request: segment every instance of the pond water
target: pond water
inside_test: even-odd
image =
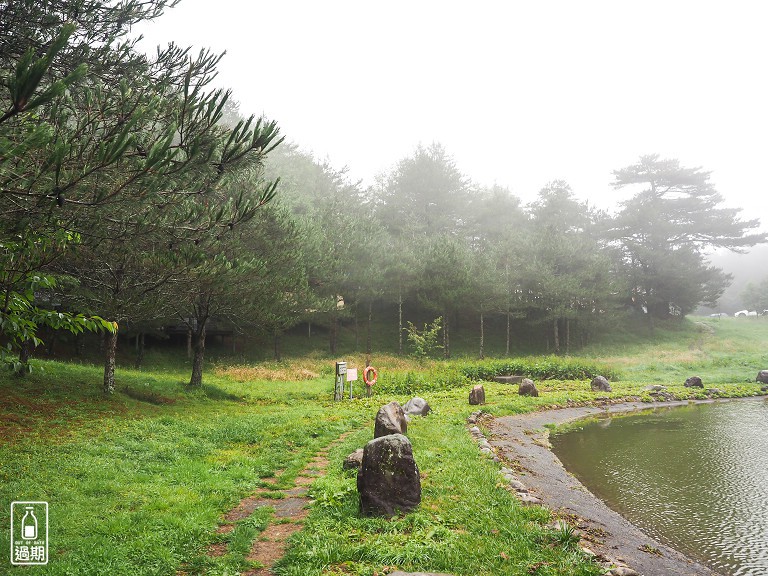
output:
[[[768,576],[768,400],[755,399],[720,403],[656,409],[631,415],[600,418],[586,422],[568,432],[553,434],[550,440],[559,459],[589,490],[650,535],[723,574],[734,576]]]

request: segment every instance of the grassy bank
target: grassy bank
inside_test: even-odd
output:
[[[421,375],[413,390],[378,388],[375,398],[332,403],[332,360],[314,356],[258,365],[220,363],[209,368],[202,390],[187,390],[185,366],[166,367],[150,361],[151,371],[118,370],[118,395],[104,399],[99,390],[99,367],[39,361],[26,379],[0,374],[0,526],[8,526],[11,500],[44,500],[50,502],[50,561],[48,567],[12,568],[7,557],[0,556],[0,573],[72,575],[99,574],[236,574],[248,568],[247,551],[266,525],[263,512],[242,521],[225,537],[216,533],[221,516],[254,490],[267,487],[288,488],[313,455],[345,432],[353,433],[331,450],[328,475],[311,486],[314,503],[304,529],[294,536],[288,554],[275,568],[277,575],[382,575],[393,569],[448,572],[458,575],[597,575],[600,570],[571,544],[546,527],[552,518],[546,509],[521,507],[514,497],[497,485],[497,465],[480,456],[463,423],[474,407],[467,405],[467,366],[479,366],[474,360],[419,363],[382,355],[374,357],[382,379]],[[682,387],[686,377],[696,374],[721,397],[759,394],[754,378],[758,369],[768,367],[768,322],[706,319],[656,333],[657,340],[618,341],[588,350],[584,356],[564,360],[570,366],[599,366],[616,371],[611,397],[652,399],[645,387],[659,382],[681,399],[714,393]],[[408,400],[411,392],[424,396],[435,410],[428,418],[415,420],[408,430],[422,475],[423,502],[415,513],[389,520],[359,518],[354,475],[341,470],[342,457],[372,438],[372,417],[383,402]],[[488,412],[500,415],[589,401],[606,395],[591,392],[588,379],[566,379],[557,371],[551,379],[537,379],[539,398],[520,398],[515,387],[485,382]],[[457,374],[457,385],[433,386],[439,374]],[[214,559],[205,552],[212,543],[224,544],[227,553]],[[0,551],[9,549],[8,530],[1,530]],[[561,362],[529,358],[527,366]],[[349,357],[350,365],[363,365],[362,358]]]

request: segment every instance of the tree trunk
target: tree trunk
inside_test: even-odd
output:
[[[553,331],[554,351],[555,355],[560,353],[560,348],[559,325],[559,319],[556,318],[553,323]]]
[[[117,331],[113,332],[106,331],[104,341],[105,362],[104,369],[103,390],[104,394],[112,395],[115,390],[115,372],[116,360],[117,338],[118,338]]]
[[[74,338],[74,350],[75,356],[79,358],[83,355],[83,350],[84,346],[82,334],[77,334]]]
[[[274,359],[279,362],[281,359],[281,337],[279,332],[275,330],[274,337]]]
[[[193,332],[191,328],[188,328],[187,333],[187,355],[188,359],[191,359],[193,355]]]
[[[57,332],[56,330],[51,330],[49,338],[47,340],[48,344],[47,345],[46,352],[47,356],[51,357],[54,356]]]
[[[444,358],[450,358],[450,330],[448,314],[444,314],[445,318],[444,321],[443,340]]]
[[[329,345],[330,353],[334,356],[337,352],[337,341],[338,319],[336,313],[332,312],[331,316],[329,332]]]
[[[367,332],[366,341],[366,365],[370,365],[371,359],[372,333],[372,299],[368,304]]]
[[[205,347],[206,329],[207,319],[197,321],[199,322],[198,332],[195,340],[193,362],[192,373],[189,385],[192,387],[202,387],[202,381]]]
[[[16,373],[17,376],[22,377],[26,376],[29,370],[29,362],[33,348],[33,342],[30,338],[21,343],[19,350],[19,367]]]
[[[570,319],[566,319],[566,327],[565,325],[566,331],[566,354],[567,356],[570,352]]]
[[[355,303],[354,331],[355,337],[354,346],[354,350],[356,353],[359,349],[359,328],[358,311],[359,313],[358,307],[358,303]]]
[[[398,355],[401,356],[403,355],[403,333],[404,329],[403,324],[403,306],[402,287],[400,287],[398,294]]]
[[[312,326],[311,321],[308,321],[307,326],[308,326],[307,331],[307,335],[308,339],[311,339],[312,335]]]
[[[506,317],[506,348],[505,355],[508,357],[510,354],[510,346],[511,324],[511,312],[508,307]]]
[[[135,368],[139,370],[142,366],[144,357],[145,349],[145,334],[142,332],[136,335],[136,349]]]
[[[480,360],[484,359],[484,315],[481,309],[480,316]]]

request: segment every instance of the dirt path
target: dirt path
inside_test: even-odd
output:
[[[261,487],[224,515],[218,529],[219,534],[233,531],[236,523],[247,518],[260,508],[270,507],[274,510],[268,526],[254,541],[246,560],[263,565],[246,571],[241,576],[272,576],[271,567],[285,554],[290,536],[302,529],[309,511],[308,506],[311,500],[308,496],[309,486],[318,478],[324,476],[329,465],[328,454],[330,449],[350,435],[351,431],[342,435],[317,453],[295,479],[293,488],[278,489],[276,483],[281,473],[277,474],[272,486]],[[224,555],[228,549],[226,543],[211,544],[207,554],[212,557]],[[276,493],[283,497],[275,498]]]
[[[609,406],[569,408],[497,418],[486,423],[490,430],[489,441],[503,461],[517,470],[525,485],[549,508],[576,525],[584,538],[588,540],[590,549],[601,556],[629,566],[644,576],[718,576],[712,570],[687,558],[680,553],[651,538],[591,494],[582,484],[566,471],[558,459],[549,448],[547,424],[559,424],[597,413],[647,409],[654,406],[637,402]],[[687,403],[666,402],[665,406]]]

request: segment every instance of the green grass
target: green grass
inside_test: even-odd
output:
[[[0,373],[0,526],[7,526],[12,500],[44,500],[50,502],[50,562],[48,567],[12,569],[6,557],[0,556],[0,574],[116,575],[235,574],[249,567],[244,557],[267,523],[266,509],[238,523],[231,534],[216,534],[220,517],[257,488],[278,477],[278,488],[287,488],[314,454],[346,431],[357,431],[331,450],[329,475],[313,484],[312,494],[316,501],[303,531],[294,536],[289,553],[275,568],[279,575],[373,575],[393,566],[410,571],[442,571],[460,575],[591,575],[600,571],[572,545],[571,536],[547,529],[551,514],[540,507],[524,508],[498,484],[497,466],[481,456],[465,430],[465,419],[475,408],[467,403],[469,379],[456,386],[432,386],[421,389],[434,410],[428,418],[414,420],[408,431],[422,475],[423,501],[416,512],[389,520],[359,517],[354,475],[341,471],[342,458],[372,437],[372,418],[380,405],[394,399],[404,402],[413,390],[375,388],[376,397],[331,403],[333,362],[324,355],[309,354],[280,363],[228,365],[223,361],[208,369],[202,390],[188,390],[185,362],[163,364],[164,355],[149,354],[145,371],[118,369],[118,394],[105,399],[100,392],[101,369],[93,365],[35,361],[34,373],[23,379]],[[682,387],[687,376],[700,375],[706,388],[719,388],[722,396],[743,396],[761,393],[754,381],[757,370],[768,367],[768,321],[695,319],[675,325],[657,327],[654,341],[634,334],[589,348],[579,357],[526,359],[527,365],[607,368],[613,371],[612,394],[592,393],[587,377],[575,380],[556,377],[538,380],[539,398],[520,398],[516,386],[484,382],[488,402],[482,409],[498,416],[558,405],[588,403],[599,397],[652,399],[645,387],[659,382],[679,398],[703,398],[707,392]],[[378,354],[373,357],[381,377],[403,378],[410,372],[425,382],[467,377],[460,369],[497,370],[499,361],[480,364],[471,359],[421,363]],[[213,543],[226,544],[226,555],[210,559],[205,551]],[[0,531],[0,551],[9,549],[7,528]],[[350,366],[362,366],[362,357],[349,357]]]
[[[527,574],[552,575],[591,575],[600,573],[577,549],[553,545],[555,536],[546,526],[552,520],[549,512],[540,507],[522,508],[513,496],[499,485],[498,466],[488,459],[479,457],[477,448],[464,428],[463,394],[446,392],[430,400],[438,407],[426,419],[414,418],[408,431],[422,475],[422,502],[417,512],[392,519],[363,518],[359,515],[354,473],[344,472],[339,465],[332,467],[327,477],[315,483],[312,492],[317,502],[305,530],[298,535],[290,552],[280,564],[280,574],[295,576],[317,574],[356,574],[370,576],[386,566],[396,566],[407,571],[435,571],[479,576]],[[371,438],[370,429],[349,438],[332,452],[330,461],[339,463],[344,456]]]

